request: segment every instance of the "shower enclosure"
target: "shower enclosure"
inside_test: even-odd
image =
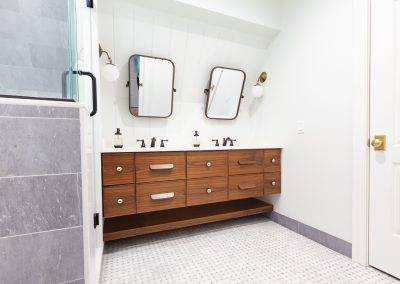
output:
[[[86,1],[76,0],[0,0],[0,118],[2,161],[0,165],[0,283],[86,283],[94,283],[94,262],[96,246],[96,230],[94,225],[95,199],[93,169],[95,162],[94,157],[93,120],[97,110],[96,89],[96,78],[93,74],[92,49],[92,26],[91,9],[86,6]]]

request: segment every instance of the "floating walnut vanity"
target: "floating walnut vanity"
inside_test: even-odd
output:
[[[104,240],[106,241],[218,221],[228,219],[273,211],[271,205],[255,198],[261,196],[280,193],[281,189],[280,183],[281,173],[280,161],[281,149],[251,149],[247,150],[150,152],[122,153],[102,153],[103,194]]]

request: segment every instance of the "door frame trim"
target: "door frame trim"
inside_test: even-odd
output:
[[[369,151],[368,140],[370,136],[370,69],[371,53],[370,49],[371,45],[371,0],[355,0],[355,24],[356,22],[355,32],[356,36],[355,41],[355,90],[353,120],[353,163],[352,167],[353,171],[352,194],[352,256],[353,260],[362,265],[369,266],[369,260],[368,256],[369,250],[369,177],[370,173],[369,164]]]

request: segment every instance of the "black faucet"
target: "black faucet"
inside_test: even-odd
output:
[[[154,148],[155,146],[156,138],[154,137],[152,138],[151,139],[151,146],[149,147]]]
[[[212,139],[213,143],[215,140],[215,147],[219,147],[219,143],[218,139]]]
[[[164,142],[168,142],[168,140],[162,139],[161,142],[160,147],[165,147]]]
[[[141,142],[141,148],[145,148],[146,147],[145,144],[145,140],[141,139],[143,140],[136,140],[137,142]]]
[[[229,137],[225,138],[223,138],[223,142],[222,146],[227,146],[227,142],[230,141],[231,141],[233,140]]]
[[[223,145],[221,146],[227,146],[228,140],[230,143],[229,147],[230,146],[234,146],[233,142],[237,140],[236,139],[232,139],[229,137],[225,138],[223,138]]]

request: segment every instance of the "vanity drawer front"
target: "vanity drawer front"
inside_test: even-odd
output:
[[[264,195],[276,194],[281,193],[281,177],[280,173],[264,173]]]
[[[186,152],[173,152],[161,153],[157,153],[137,153],[135,158],[136,166],[136,179],[138,183],[160,181],[186,179]]]
[[[135,190],[135,184],[129,184],[127,185],[110,186],[103,188],[103,199],[104,217],[106,218],[134,214],[136,213]]]
[[[263,196],[263,174],[249,174],[245,175],[229,176],[229,200],[236,199],[240,199],[254,197]]]
[[[225,151],[209,151],[205,152],[187,152],[187,175],[188,179],[195,178],[209,177],[220,176],[226,176],[228,173],[228,153]]]
[[[188,206],[204,204],[208,203],[219,202],[228,200],[228,177],[213,177],[211,178],[205,178],[188,180],[187,185],[187,204]]]
[[[111,153],[107,154],[102,154],[102,172],[103,184],[104,186],[113,185],[127,184],[135,182],[134,157],[134,153]]]
[[[136,188],[137,192],[136,196],[137,200],[137,209],[138,213],[141,213],[168,209],[181,207],[185,207],[186,203],[186,181],[166,181],[164,182],[160,182],[137,184]]]
[[[264,151],[262,150],[240,150],[238,151],[230,151],[228,155],[229,157],[229,175],[243,174],[258,173],[263,173]]]
[[[281,170],[281,150],[279,149],[273,149],[269,150],[265,150],[264,153],[264,172],[267,173],[273,173],[280,172]]]

